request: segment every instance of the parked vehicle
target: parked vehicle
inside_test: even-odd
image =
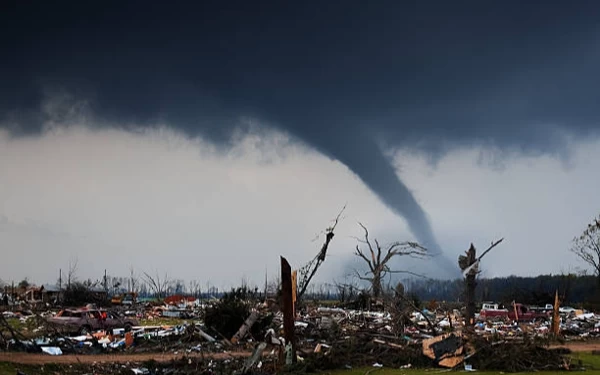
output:
[[[529,306],[530,310],[537,312],[550,313],[554,310],[554,306],[551,304],[546,304],[546,305],[542,307],[540,306]]]
[[[114,305],[133,305],[137,303],[137,293],[131,292],[127,292],[129,293],[125,293],[113,296],[112,300],[111,298],[111,303]]]
[[[493,303],[483,303],[481,311],[495,311],[508,312],[508,310],[503,308],[501,308],[500,309],[499,304]]]
[[[480,313],[480,317],[487,319],[488,318],[495,318],[493,317],[501,318],[505,317],[517,321],[526,321],[543,320],[547,320],[551,317],[548,312],[539,312],[532,310],[526,306],[522,304],[516,303],[508,309],[482,309]]]
[[[560,313],[564,313],[569,314],[576,311],[576,309],[572,307],[568,306],[562,306],[564,307],[560,307],[559,310]]]
[[[70,333],[76,333],[84,335],[96,330],[107,329],[123,328],[127,331],[130,331],[132,327],[139,325],[136,319],[128,317],[123,317],[113,312],[95,309],[66,309],[60,311],[57,315],[48,319],[48,322],[57,328]],[[106,319],[101,316],[105,313]]]

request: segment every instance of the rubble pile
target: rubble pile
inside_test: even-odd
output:
[[[511,372],[541,371],[548,370],[571,370],[571,361],[568,355],[571,352],[567,349],[549,349],[539,345],[534,342],[523,342],[517,343],[504,341],[492,343],[484,341],[483,343],[479,342],[474,354],[468,361],[475,368],[479,370],[491,370]]]
[[[401,311],[369,311],[312,305],[304,305],[296,312],[295,327],[297,369],[308,371],[375,366],[400,368],[437,366],[451,368],[466,366],[480,370],[529,371],[571,369],[567,353],[546,348],[551,329],[551,319],[513,320],[507,315],[490,317],[485,314],[476,314],[476,323],[467,335],[462,311],[455,309],[448,311],[439,308],[423,309],[405,308]],[[188,357],[189,362],[176,362],[160,370],[164,364],[154,364],[151,374],[187,374],[193,368],[199,373],[210,372],[222,365],[225,373],[234,368],[272,373],[291,362],[283,330],[283,314],[272,301],[257,303],[234,298],[228,301],[189,305],[175,308],[167,306],[143,306],[114,309],[108,315],[120,319],[123,327],[96,329],[67,334],[49,324],[58,313],[49,311],[38,314],[25,311],[4,312],[1,318],[0,343],[2,350],[23,351],[50,355],[124,353],[170,353]],[[561,313],[559,328],[565,340],[583,340],[600,334],[600,315],[578,310]],[[210,359],[204,354],[237,352],[245,352],[248,359]],[[92,306],[71,310],[75,313],[100,311]],[[179,312],[165,315],[175,324],[161,324],[165,311]],[[125,369],[115,367],[111,373],[132,373],[130,366]],[[136,319],[144,320],[144,324],[128,325]],[[140,365],[134,368],[149,368]]]

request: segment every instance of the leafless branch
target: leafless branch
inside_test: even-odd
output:
[[[584,262],[593,267],[595,273],[600,279],[600,215],[598,219],[594,219],[587,227],[579,237],[574,238],[573,245],[570,250]]]
[[[388,270],[385,272],[392,274],[407,274],[423,278],[429,279],[429,277],[425,275],[417,273],[411,271],[403,270]]]
[[[138,280],[135,274],[134,268],[132,264],[130,267],[130,292],[134,292],[133,293],[137,292],[137,286]]]
[[[482,253],[477,259],[477,260],[481,260],[483,257],[485,255],[495,247],[501,243],[503,242],[504,238],[501,238],[501,239],[495,242],[492,242],[491,246]]]
[[[334,236],[334,231],[341,219],[342,215],[346,208],[346,203],[333,221],[333,224],[325,230],[326,234],[325,242],[323,244],[317,256],[300,270],[301,279],[299,285],[297,296],[297,300],[301,300],[307,289],[312,279],[320,266],[325,260],[327,253],[328,247]]]
[[[392,271],[388,265],[392,258],[396,256],[404,256],[421,259],[429,256],[426,249],[417,243],[413,242],[394,242],[386,246],[385,252],[377,239],[373,239],[373,244],[369,237],[369,231],[361,222],[357,222],[364,232],[364,239],[356,239],[362,244],[366,245],[369,251],[369,254],[362,250],[360,246],[356,245],[354,254],[363,260],[368,267],[369,271],[363,276],[355,270],[356,275],[360,280],[369,281],[371,285],[371,291],[374,297],[378,298],[382,292],[383,287],[382,282],[386,275],[393,273],[404,273],[422,277],[424,276],[408,271]]]
[[[67,278],[67,288],[70,288],[72,283],[76,281],[76,275],[78,267],[78,258],[76,255],[75,257],[69,260],[69,264]]]
[[[166,272],[162,280],[157,270],[155,277],[149,274],[150,273],[143,271],[144,279],[156,296],[160,299],[164,298],[164,295],[168,288],[171,282]]]

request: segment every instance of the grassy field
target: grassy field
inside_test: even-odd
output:
[[[20,332],[23,336],[27,338],[32,338],[40,335],[34,331],[40,326],[40,322],[33,318],[31,318],[22,323],[19,319],[8,319],[6,320],[11,328],[16,331]],[[6,337],[11,337],[9,330],[4,327],[0,327],[0,333]]]
[[[169,317],[159,317],[152,319],[142,319],[139,321],[140,325],[145,326],[174,326],[183,324],[185,322],[191,323],[197,321],[193,319],[167,318]]]
[[[360,368],[348,370],[339,370],[328,372],[322,374],[335,375],[429,375],[449,373],[450,371],[446,369],[437,368],[423,369],[405,369],[377,368],[372,367],[370,368]],[[575,353],[571,355],[574,364],[581,364],[585,369],[585,375],[600,375],[600,356],[589,353]],[[567,371],[541,371],[534,374],[547,375],[559,374],[564,375],[568,373]],[[494,375],[507,374],[503,372],[491,371],[476,371],[476,372]],[[524,373],[510,373],[513,374],[533,374],[533,372],[526,372]],[[462,369],[454,372],[464,373],[468,373]],[[583,373],[583,371],[572,371],[578,373]]]

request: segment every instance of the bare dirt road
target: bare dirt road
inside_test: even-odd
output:
[[[574,352],[589,352],[593,351],[600,350],[600,341],[592,341],[590,342],[570,342],[563,345],[552,345],[551,348],[563,348],[561,347],[567,348]]]
[[[112,354],[90,355],[70,355],[52,356],[44,354],[16,353],[8,352],[10,353],[0,353],[0,362],[6,362],[22,364],[40,365],[52,363],[55,364],[70,364],[81,363],[85,364],[100,363],[115,363],[142,362],[152,360],[159,362],[168,362],[172,360],[180,359],[185,355],[181,353],[149,353],[127,354]],[[252,353],[246,352],[232,352],[230,353],[205,353],[204,358],[218,359],[239,358],[243,358],[247,357]],[[188,353],[185,358],[203,358],[202,354],[196,353]]]
[[[0,353],[0,362],[7,362],[21,364],[40,365],[52,363],[57,364],[73,364],[80,363],[84,364],[101,363],[113,363],[142,362],[152,360],[159,362],[167,362],[184,357],[184,353],[160,353],[116,354],[86,355],[72,355],[52,356],[44,354],[14,353],[11,352],[7,353]],[[565,347],[574,352],[588,352],[596,350],[600,350],[600,341],[593,341],[591,342],[570,342],[563,345],[553,345],[551,348]],[[226,353],[205,353],[204,358],[218,359],[239,358],[244,358],[250,356],[251,352],[230,352]],[[202,358],[202,354],[196,353],[185,354],[185,358]]]

